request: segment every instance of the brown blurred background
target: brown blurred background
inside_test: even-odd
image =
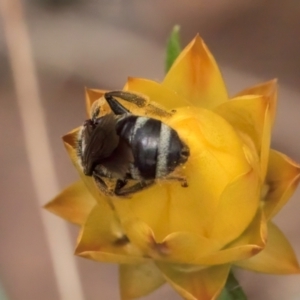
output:
[[[184,45],[198,33],[203,37],[219,63],[231,94],[256,83],[278,77],[280,85],[279,108],[273,139],[273,147],[286,153],[300,163],[300,99],[300,2],[296,0],[216,0],[190,1],[168,0],[28,0],[22,2],[26,12],[26,20],[32,44],[33,56],[37,71],[42,108],[42,118],[46,123],[46,132],[51,145],[51,153],[44,153],[41,144],[42,139],[36,138],[34,152],[26,152],[31,134],[22,119],[20,97],[30,106],[30,94],[19,95],[18,101],[11,69],[4,31],[4,27],[0,27],[0,134],[1,148],[0,189],[1,193],[0,208],[0,278],[8,299],[15,300],[99,300],[119,300],[117,266],[97,263],[72,256],[72,247],[76,241],[77,228],[69,225],[65,233],[65,223],[41,209],[41,205],[56,194],[62,188],[78,178],[63,148],[60,136],[84,121],[84,86],[117,90],[122,87],[128,75],[162,80],[164,72],[164,50],[166,38],[174,24],[181,24],[182,41]],[[263,300],[300,299],[300,276],[273,276],[257,274],[241,271],[238,276],[250,299]],[[289,238],[300,259],[300,190],[275,220]],[[145,299],[180,299],[167,285]],[[57,277],[53,261],[58,255],[64,259],[59,264],[61,279]],[[48,176],[49,161],[55,165],[54,175],[58,183]],[[41,111],[32,112],[31,123],[40,122]],[[35,186],[39,180],[45,185],[42,196]],[[36,166],[44,176],[37,176],[31,161],[36,161]],[[28,73],[24,70],[22,76],[25,87]],[[57,281],[63,282],[63,289]]]

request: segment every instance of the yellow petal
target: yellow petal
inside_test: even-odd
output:
[[[46,209],[54,213],[68,221],[82,226],[92,209],[96,205],[96,201],[86,187],[84,183],[80,179],[80,181],[74,183],[65,189],[50,202],[44,206]]]
[[[187,232],[175,232],[169,235],[162,241],[158,241],[152,229],[146,224],[139,220],[129,221],[124,224],[124,228],[130,239],[134,244],[138,246],[145,255],[157,261],[163,261],[173,263],[182,263],[197,265],[216,265],[228,263],[251,257],[256,254],[264,248],[266,240],[266,230],[265,219],[260,209],[259,211],[249,226],[240,237],[228,245],[223,249],[220,250],[220,246],[217,239],[216,241]]]
[[[176,60],[163,81],[163,85],[173,90],[190,102],[193,106],[211,109],[220,104],[228,100],[227,91],[218,67],[212,55],[200,37],[198,35],[183,51]]]
[[[88,117],[91,117],[90,112],[91,107],[93,103],[102,97],[105,92],[107,92],[106,90],[90,89],[86,88],[85,90],[86,108],[87,113]]]
[[[261,175],[263,179],[266,173],[270,143],[271,133],[271,121],[270,114],[272,113],[271,108],[272,105],[270,99],[272,98],[258,95],[249,95],[247,96],[240,96],[218,106],[214,111],[220,115],[230,123],[238,132],[251,138],[254,144],[260,159]]]
[[[254,143],[258,153],[260,153],[261,149],[263,129],[265,118],[265,113],[268,107],[268,103],[267,99],[262,96],[258,95],[249,95],[247,96],[240,96],[218,106],[214,111],[225,119],[239,132],[241,132],[247,135],[252,139]]]
[[[237,94],[236,97],[240,96],[249,95],[260,95],[266,97],[264,98],[268,98],[268,102],[270,103],[269,113],[270,113],[271,124],[273,125],[275,117],[277,102],[277,92],[278,86],[277,79],[273,79],[273,80],[268,81],[245,89]]]
[[[221,196],[215,213],[211,220],[212,226],[212,230],[210,234],[210,238],[217,240],[222,246],[234,239],[242,233],[251,222],[257,211],[260,199],[260,179],[256,173],[252,170],[239,176],[231,183],[226,187]]]
[[[266,221],[264,216],[261,210],[258,210],[257,214],[243,234],[231,243],[227,245],[224,249],[212,253],[199,259],[198,263],[205,265],[215,265],[229,263],[243,259],[249,258],[258,253],[265,247],[266,241],[267,232],[266,225]]]
[[[116,215],[105,202],[95,206],[91,212],[86,222],[82,228],[81,233],[78,239],[78,242],[75,253],[77,255],[102,261],[121,263],[130,263],[134,262],[136,263],[146,260],[141,257],[141,252],[137,250],[135,246],[130,243],[119,222]]]
[[[240,261],[234,264],[240,267],[254,271],[273,274],[289,274],[300,273],[300,268],[297,259],[293,250],[290,244],[284,235],[275,224],[269,223],[268,226],[268,240],[265,249],[256,255],[249,259]]]
[[[119,270],[119,275],[121,295],[121,300],[127,300],[144,296],[150,293],[158,288],[166,282],[161,272],[153,262],[141,264],[132,264],[120,265]]]
[[[259,252],[264,248],[266,241],[266,234],[267,236],[265,219],[260,209],[255,217],[243,234],[234,241],[221,250],[211,252],[208,255],[200,256],[194,262],[195,264],[206,265],[216,265],[228,263],[251,257]]]
[[[265,183],[266,193],[263,197],[263,205],[265,214],[268,220],[269,219],[273,218],[276,214],[285,204],[293,194],[299,182],[300,178],[300,166],[293,161],[285,155],[281,153],[271,149],[269,159],[269,164],[266,178]]]
[[[170,283],[173,287],[184,299],[191,300],[216,300],[226,282],[230,268],[230,265],[223,265],[202,269],[197,266],[184,266],[167,264],[158,262],[160,263],[156,263],[164,275],[166,280]]]
[[[226,246],[225,249],[228,249],[241,246],[242,245],[253,245],[257,246],[257,249],[260,250],[264,248],[266,244],[268,232],[267,231],[267,221],[263,212],[262,208],[260,207],[252,221],[244,232],[235,240],[231,243]],[[257,254],[260,251],[256,251]]]
[[[127,83],[126,90],[143,94],[147,96],[151,102],[157,103],[158,105],[162,105],[165,109],[170,110],[178,107],[185,106],[189,105],[189,102],[184,98],[177,94],[172,90],[168,89],[167,87],[160,84],[154,81],[146,79],[139,78],[135,78],[129,77]]]
[[[262,140],[260,152],[261,164],[262,179],[266,178],[265,177],[267,168],[269,151],[270,145],[271,133],[275,118],[277,102],[277,80],[275,79],[249,88],[248,88],[239,93],[238,96],[253,95],[261,95],[265,99],[268,104],[268,108],[266,109],[264,119],[264,124],[262,128],[261,126],[262,132]]]
[[[170,126],[174,128],[189,147],[191,155],[182,170],[178,170],[187,178],[188,188],[183,188],[180,183],[174,180],[168,181],[160,181],[154,186],[134,195],[127,201],[114,200],[114,204],[121,220],[139,218],[152,228],[158,241],[162,241],[169,233],[185,231],[205,236],[210,232],[211,221],[216,211],[221,194],[227,185],[239,175],[249,171],[250,167],[243,151],[243,145],[232,127],[222,118],[207,110],[195,108],[191,109],[177,109],[178,116],[170,119]]]
[[[68,133],[62,137],[62,141],[63,140],[65,146],[68,145],[73,148],[76,149],[77,143],[77,139],[80,128],[81,127],[78,127],[72,130]]]
[[[175,232],[170,234],[162,241],[157,240],[151,228],[145,223],[137,219],[129,221],[124,224],[124,228],[130,240],[141,249],[144,254],[149,257],[156,260],[161,260],[176,263],[180,263],[197,264],[200,258],[208,255],[212,252],[218,250],[218,244],[204,237],[187,232]]]
[[[178,232],[170,234],[166,237],[162,243],[156,245],[156,247],[161,253],[160,257],[166,260],[182,263],[193,264],[198,264],[199,260],[201,260],[201,257],[205,256],[218,249],[219,246],[218,243],[214,243],[213,241],[201,236],[185,232]]]
[[[148,259],[137,256],[131,256],[126,254],[122,254],[114,253],[113,251],[109,252],[99,251],[85,251],[79,254],[75,253],[75,254],[81,257],[82,257],[98,262],[103,262],[121,264],[127,264],[142,263],[148,261],[146,260]]]
[[[265,246],[267,233],[266,226],[266,221],[260,209],[255,217],[243,234],[234,241],[228,245],[223,249],[211,252],[206,255],[203,251],[197,250],[201,248],[201,244],[195,243],[195,250],[193,263],[200,265],[217,265],[229,263],[243,259],[251,257],[256,254],[260,252]],[[184,254],[182,251],[182,257]],[[202,252],[205,255],[201,255]],[[212,244],[212,241],[209,242]]]

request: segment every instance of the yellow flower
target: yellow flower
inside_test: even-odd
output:
[[[182,169],[187,179],[188,187],[184,188],[176,182],[160,181],[152,187],[133,195],[128,199],[104,196],[97,188],[92,178],[83,174],[77,160],[76,147],[77,128],[63,137],[65,146],[82,179],[67,188],[45,207],[65,219],[82,226],[76,249],[77,255],[95,260],[120,264],[120,286],[122,299],[131,299],[148,294],[167,281],[184,299],[215,300],[225,284],[229,270],[232,265],[255,271],[276,274],[286,274],[299,273],[300,269],[292,248],[282,232],[270,220],[290,198],[299,181],[300,166],[283,154],[270,148],[270,137],[276,109],[277,81],[273,80],[245,90],[229,100],[225,86],[217,64],[201,38],[197,36],[183,51],[161,83],[139,78],[129,78],[124,90],[144,95],[167,110],[175,110],[174,116],[162,120],[176,130],[181,138],[190,148],[190,157]],[[86,90],[86,97],[88,114],[92,104],[103,96],[104,90]],[[129,109],[138,115],[143,112],[130,105]]]

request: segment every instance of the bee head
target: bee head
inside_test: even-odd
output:
[[[116,132],[115,125],[116,125],[115,116],[112,114],[107,114],[98,118],[90,119],[86,120],[83,124],[79,133],[77,150],[78,154],[84,174],[88,176],[91,176],[93,172],[96,165],[99,164],[109,157],[118,145],[119,143],[119,138]]]

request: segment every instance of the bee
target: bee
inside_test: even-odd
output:
[[[93,177],[97,185],[106,195],[123,196],[128,196],[151,186],[158,180],[178,180],[184,188],[188,186],[185,176],[176,176],[174,170],[188,161],[189,153],[189,148],[180,138],[177,132],[165,123],[161,121],[162,117],[167,117],[173,114],[150,103],[142,96],[133,93],[122,91],[106,92],[92,107],[91,118],[84,122],[78,134],[77,147],[77,154],[79,162],[85,175]],[[140,115],[133,113],[123,105],[116,98],[131,105]]]

